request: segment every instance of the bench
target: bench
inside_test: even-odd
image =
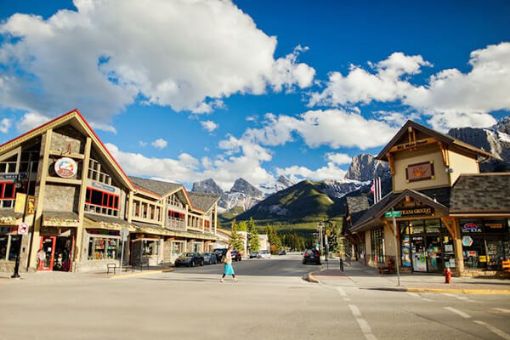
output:
[[[116,264],[118,263],[108,263],[107,266],[107,275],[111,272],[109,271],[113,271],[114,276],[116,274],[116,270],[121,268]]]
[[[390,274],[394,272],[394,263],[391,259],[387,261],[387,263],[379,265],[378,268],[379,274],[386,274],[384,273]]]
[[[501,264],[502,266],[503,271],[506,272],[510,272],[510,260],[503,260]]]

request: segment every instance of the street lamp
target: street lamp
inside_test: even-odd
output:
[[[32,152],[29,151],[28,169],[27,186],[25,196],[25,201],[22,218],[22,223],[25,223],[28,205],[28,199],[30,188],[30,183],[32,172]],[[21,249],[22,249],[23,234],[19,234],[20,238],[20,242],[16,257],[13,275],[12,274],[11,278],[18,279],[20,278],[19,271]],[[21,187],[20,182],[24,175],[20,173],[16,176],[15,180],[16,184],[15,183],[16,187]],[[19,226],[18,229],[19,232]]]

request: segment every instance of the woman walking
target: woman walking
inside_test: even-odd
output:
[[[232,264],[232,247],[231,244],[228,248],[223,260],[224,265],[224,269],[222,277],[219,282],[224,282],[224,279],[226,275],[232,275],[234,281],[237,281],[234,270]]]

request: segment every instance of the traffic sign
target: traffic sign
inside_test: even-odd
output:
[[[18,234],[21,235],[27,235],[28,233],[29,227],[27,223],[23,222],[18,225]]]
[[[122,240],[124,241],[128,241],[127,240],[129,234],[129,230],[126,228],[122,228],[120,231],[120,235]]]
[[[402,216],[402,212],[400,211],[389,211],[385,213],[385,217],[387,218],[400,217]]]

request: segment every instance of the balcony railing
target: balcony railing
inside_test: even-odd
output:
[[[175,230],[184,231],[186,231],[185,221],[181,219],[174,218],[168,217],[166,223],[167,228]]]
[[[87,203],[85,205],[85,212],[89,212],[110,216],[119,217],[119,210],[98,205]]]

